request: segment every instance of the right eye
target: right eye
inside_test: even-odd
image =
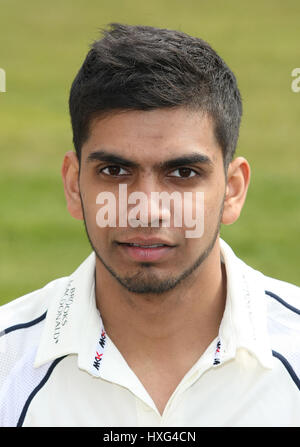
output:
[[[127,171],[119,166],[115,165],[110,165],[112,166],[106,166],[105,168],[101,168],[99,171],[99,173],[103,173],[106,175],[111,176],[115,176],[115,177],[124,175],[128,175],[128,171]]]

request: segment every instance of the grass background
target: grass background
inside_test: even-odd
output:
[[[291,86],[293,69],[300,66],[300,4],[298,0],[253,0],[249,2],[237,0],[216,0],[212,2],[201,0],[165,0],[137,1],[69,0],[48,2],[33,0],[0,0],[0,67],[6,70],[6,92],[0,94],[0,304],[38,288],[58,277],[70,274],[91,251],[81,222],[72,219],[66,209],[60,174],[61,163],[65,151],[72,149],[72,138],[68,110],[69,88],[87,52],[89,44],[99,36],[99,29],[110,22],[150,25],[178,29],[207,40],[225,60],[237,76],[244,103],[244,113],[237,153],[246,157],[252,168],[252,179],[247,200],[240,219],[233,225],[222,228],[222,236],[247,263],[269,275],[300,285],[299,267],[300,219],[300,93],[292,93]]]

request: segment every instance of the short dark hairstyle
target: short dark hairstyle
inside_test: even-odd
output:
[[[103,37],[99,40],[94,41],[71,87],[69,103],[74,145],[79,161],[81,157],[81,147],[88,138],[92,119],[115,110],[148,110],[183,106],[205,112],[213,119],[215,136],[223,152],[224,167],[227,167],[234,155],[238,138],[242,109],[241,97],[234,74],[207,42],[179,31],[143,26],[135,26],[113,23],[103,33]]]

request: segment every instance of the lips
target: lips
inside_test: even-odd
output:
[[[165,244],[146,244],[148,245],[142,244],[133,243],[129,243],[125,245],[136,247],[151,248],[155,248],[159,247],[168,246]]]
[[[128,240],[125,242],[117,242],[124,254],[136,261],[143,262],[150,262],[158,260],[164,257],[170,253],[176,246],[168,241],[164,241],[156,239],[140,239],[136,238],[133,240]]]
[[[141,246],[150,246],[148,247],[155,245],[165,245],[169,247],[175,247],[175,244],[173,244],[169,241],[167,239],[155,238],[146,238],[137,237],[133,238],[127,239],[123,241],[118,241],[118,244],[136,245]]]

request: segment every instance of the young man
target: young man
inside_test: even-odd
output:
[[[232,224],[238,219],[244,203],[250,178],[250,166],[243,157],[234,158],[242,110],[241,99],[234,75],[219,56],[204,41],[179,32],[148,27],[113,24],[101,40],[94,43],[72,85],[70,97],[70,108],[75,150],[65,155],[62,172],[68,209],[73,218],[83,219],[93,252],[71,276],[56,280],[39,290],[12,302],[1,309],[1,365],[0,417],[2,426],[295,426],[300,425],[299,287],[268,277],[246,265],[219,236],[221,224]],[[176,226],[174,218],[179,201],[191,218]],[[154,198],[153,192],[167,194],[175,200],[164,206]],[[194,224],[204,223],[198,234],[191,236],[190,221],[195,215]]]

